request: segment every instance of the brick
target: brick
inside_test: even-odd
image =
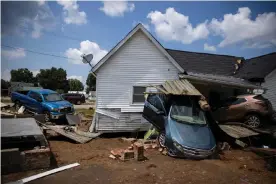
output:
[[[110,158],[115,160],[116,158],[114,155],[110,154],[109,157]]]
[[[138,161],[144,160],[144,148],[143,144],[139,143],[135,143],[134,145],[135,159]]]
[[[111,151],[111,154],[118,158],[119,157],[120,157],[124,150],[122,149],[115,149]]]
[[[158,144],[152,144],[152,148],[155,149],[159,147]]]
[[[125,150],[121,155],[120,159],[124,161],[130,160],[134,158],[134,151],[130,150]]]
[[[129,150],[133,150],[133,146],[129,146],[128,149]]]
[[[144,148],[145,150],[150,149],[152,148],[152,144],[144,144]]]

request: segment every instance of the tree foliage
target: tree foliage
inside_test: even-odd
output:
[[[5,79],[1,79],[1,89],[8,89],[10,86],[10,82],[8,81],[3,80]]]
[[[14,82],[19,82],[32,83],[36,83],[37,81],[36,77],[33,76],[33,73],[26,68],[21,68],[17,70],[11,70],[11,80],[9,81]]]
[[[95,76],[91,73],[90,72],[87,78],[86,83],[87,87],[86,92],[93,91],[97,90],[96,89],[96,80]]]
[[[70,79],[68,80],[69,84],[69,90],[72,91],[82,91],[84,88],[83,84],[82,83],[82,82],[77,79]]]
[[[55,90],[61,92],[68,92],[69,88],[69,84],[67,78],[67,74],[65,70],[61,68],[57,68],[53,67],[50,69],[40,69],[40,73],[38,73],[36,77],[37,77],[39,83],[43,88]]]

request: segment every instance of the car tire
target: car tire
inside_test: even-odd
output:
[[[48,111],[44,111],[43,115],[44,113],[44,118],[45,122],[49,122],[50,120],[50,113]]]
[[[161,148],[165,148],[165,136],[166,136],[164,131],[163,131],[159,133],[158,138],[158,142]]]
[[[246,123],[249,127],[253,128],[257,128],[261,126],[261,120],[259,116],[260,115],[254,114],[250,114],[246,116],[245,121],[245,125]]]
[[[18,101],[15,101],[14,106],[16,111],[18,111],[21,106],[21,105],[20,101],[16,100]]]

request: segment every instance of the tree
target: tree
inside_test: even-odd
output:
[[[40,73],[38,73],[36,77],[37,77],[39,83],[43,88],[55,90],[63,93],[64,92],[68,92],[69,88],[69,84],[67,78],[67,74],[65,70],[61,68],[57,68],[53,67],[50,69],[40,69]]]
[[[33,76],[33,73],[26,68],[21,68],[17,70],[11,70],[11,80],[9,81],[14,82],[20,82],[31,83],[35,83],[37,82],[36,77]]]
[[[77,79],[70,79],[68,80],[69,84],[69,90],[72,91],[82,91],[84,88],[83,84],[82,83],[82,82]]]
[[[5,79],[1,79],[1,89],[8,89],[10,86],[10,82],[8,81],[3,80]]]
[[[88,93],[90,91],[95,91],[96,89],[96,80],[95,76],[91,73],[89,73],[89,74],[86,81],[87,88],[86,89],[86,93]]]

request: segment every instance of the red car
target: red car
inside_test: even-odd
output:
[[[220,122],[243,122],[252,127],[253,128],[259,127],[261,125],[263,118],[268,117],[266,118],[272,119],[272,116],[274,112],[271,104],[268,99],[265,98],[261,95],[240,95],[242,96],[231,97],[225,100],[220,107],[214,109],[213,111],[213,115],[216,120]]]

